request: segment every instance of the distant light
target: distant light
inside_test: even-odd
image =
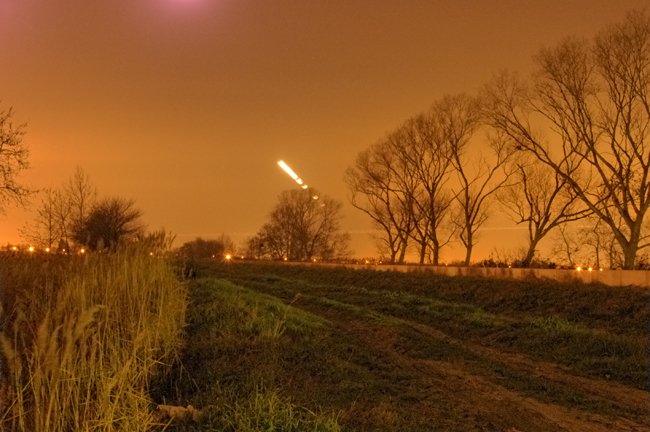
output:
[[[603,271],[603,268],[600,268],[599,271]]]
[[[85,252],[85,249],[81,249],[80,252],[82,254],[86,253]]]
[[[150,256],[153,256],[153,252],[150,252]]]
[[[316,195],[312,197],[314,200],[318,200],[320,198]]]
[[[229,254],[227,254],[225,258],[227,259],[225,260],[230,260],[231,259],[231,255]]]
[[[577,267],[576,269],[577,271],[581,271],[583,269],[581,267]]]
[[[316,262],[316,259],[313,259],[313,262]]]
[[[593,270],[590,266],[588,269],[588,271],[592,271]]]
[[[50,248],[46,248],[45,251],[49,253],[50,252]]]
[[[303,189],[307,189],[308,187],[306,184],[302,186]]]
[[[369,264],[369,261],[367,260],[364,262],[367,264]]]
[[[17,247],[14,246],[12,249],[15,251],[16,249],[17,251]]]
[[[29,247],[29,251],[32,252],[34,251],[34,247]]]
[[[287,261],[287,257],[284,257],[284,261]]]

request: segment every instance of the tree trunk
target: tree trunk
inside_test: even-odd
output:
[[[424,264],[424,259],[425,261],[427,243],[426,242],[422,242],[421,245],[420,256],[419,263],[420,265]]]
[[[436,266],[440,265],[439,264],[439,257],[440,247],[439,243],[436,238],[433,242],[432,247],[433,255],[432,264]]]
[[[635,265],[636,257],[638,249],[638,242],[636,243],[627,243],[626,247],[622,247],[624,255],[624,261],[623,270],[633,270]]]
[[[473,247],[473,242],[472,235],[471,231],[467,233],[466,249],[465,266],[469,266]]]
[[[407,246],[408,245],[406,241],[403,241],[400,248],[400,253],[398,262],[399,264],[403,264],[404,262]]]
[[[466,252],[465,263],[464,261],[465,266],[469,266],[470,264],[471,255],[473,246],[472,245],[468,245],[466,248]]]
[[[395,258],[399,250],[391,248],[391,254],[389,263],[392,264],[396,263],[395,262]]]
[[[531,241],[528,248],[527,252],[523,260],[523,265],[526,269],[527,268],[529,267],[535,255],[536,247],[539,241],[539,239],[534,239],[536,240]]]

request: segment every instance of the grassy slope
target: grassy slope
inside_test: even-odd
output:
[[[501,349],[518,351],[567,366],[576,373],[591,377],[608,378],[641,389],[648,389],[648,290],[629,290],[601,286],[565,285],[548,283],[441,277],[418,274],[406,274],[338,269],[315,269],[277,266],[246,266],[224,266],[211,269],[213,274],[228,278],[249,287],[286,299],[292,298],[298,293],[315,296],[315,301],[335,301],[394,317],[414,320],[432,326],[458,338],[477,340]]]
[[[234,426],[236,416],[257,405],[256,422],[276,421],[271,405],[290,410],[301,430],[338,427],[330,420],[333,414],[347,430],[464,430],[464,416],[444,393],[436,392],[413,367],[403,367],[377,350],[376,340],[370,343],[362,336],[376,331],[378,340],[385,339],[414,361],[455,361],[472,373],[537,400],[604,415],[642,416],[638,409],[590,394],[565,382],[551,381],[444,339],[433,341],[417,326],[421,324],[470,343],[480,341],[480,345],[563,363],[570,373],[594,378],[603,376],[637,388],[647,389],[647,340],[643,339],[644,313],[647,309],[647,291],[628,295],[603,287],[567,286],[529,282],[493,281],[343,270],[232,265],[202,270],[201,274],[227,278],[248,289],[221,282],[200,279],[193,291],[184,368],[163,393],[175,403],[209,407],[211,430],[255,430]],[[284,305],[275,298],[335,318],[333,322]],[[287,401],[290,395],[294,403],[325,414],[317,417]],[[357,333],[354,327],[366,322],[368,327]],[[198,426],[187,424],[188,431]]]

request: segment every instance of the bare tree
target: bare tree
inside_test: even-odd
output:
[[[13,112],[12,108],[5,110],[0,110],[0,213],[5,213],[7,204],[16,204],[23,206],[27,204],[27,200],[33,191],[19,183],[18,178],[21,172],[29,167],[28,159],[29,151],[23,140],[25,125],[14,125],[12,121]]]
[[[69,247],[70,241],[72,234],[71,207],[69,199],[64,193],[59,190],[54,190],[53,213],[58,225],[60,238],[60,244],[65,245],[65,249]]]
[[[264,240],[260,234],[261,230],[253,236],[246,238],[243,242],[240,248],[243,255],[248,259],[261,259],[270,258],[270,254],[267,253],[264,243]]]
[[[551,256],[556,259],[572,267],[575,267],[580,249],[580,245],[577,241],[576,236],[573,236],[570,229],[570,224],[564,224],[559,226],[555,233],[554,243],[551,250]]]
[[[456,227],[458,237],[466,249],[465,264],[469,265],[473,248],[478,240],[477,232],[489,218],[488,208],[494,193],[506,184],[511,174],[510,160],[513,152],[509,147],[506,139],[499,133],[486,133],[480,137],[488,141],[484,144],[477,139],[478,131],[482,127],[481,106],[479,100],[463,94],[446,96],[439,102],[436,123],[440,125],[440,140],[444,140],[449,150],[449,158],[456,174],[457,184],[452,190],[456,206],[452,222]],[[487,156],[477,148],[481,144],[489,150]]]
[[[72,177],[67,180],[63,185],[64,193],[69,205],[69,227],[81,227],[84,221],[87,217],[97,198],[97,191],[95,185],[91,182],[90,178],[79,165],[77,166],[75,172]]]
[[[408,175],[414,179],[416,186],[409,191],[409,200],[414,227],[411,236],[420,246],[419,257],[420,264],[424,263],[427,252],[431,251],[431,264],[438,265],[441,248],[450,242],[453,232],[444,233],[444,221],[448,214],[453,198],[446,187],[451,167],[451,155],[446,123],[450,97],[446,97],[441,101],[437,102],[429,112],[418,115],[408,120],[398,132],[402,138],[395,144],[395,152],[405,161],[404,165]]]
[[[46,189],[42,191],[43,195],[40,206],[36,209],[36,216],[32,222],[28,222],[20,231],[22,237],[24,241],[39,248],[46,248],[53,250],[61,239],[60,225],[55,214],[55,205],[56,195],[54,190],[50,189]]]
[[[374,226],[383,233],[376,237],[378,242],[380,251],[388,250],[390,263],[403,263],[408,245],[409,234],[412,230],[413,220],[411,213],[405,206],[405,200],[395,193],[398,187],[397,181],[398,177],[394,171],[395,157],[387,141],[382,141],[361,152],[357,157],[352,167],[347,169],[344,179],[350,190],[349,200],[354,207],[364,212],[372,218]]]
[[[619,245],[608,226],[603,223],[601,219],[591,214],[578,225],[569,223],[560,225],[556,231],[555,242],[550,253],[557,259],[565,262],[573,267],[582,266],[591,266],[597,268],[607,267],[612,268],[622,268],[624,261],[624,257]]]
[[[535,256],[537,245],[551,230],[563,224],[585,218],[592,212],[583,206],[575,193],[569,188],[565,179],[547,166],[538,163],[526,164],[521,162],[516,164],[516,169],[513,181],[511,185],[498,191],[496,197],[498,201],[509,213],[517,224],[526,223],[528,230],[527,249],[523,258],[523,266],[528,267]]]
[[[454,230],[445,232],[445,223],[453,197],[446,186],[451,170],[449,145],[444,134],[444,100],[427,112],[414,116],[380,142],[358,156],[354,166],[347,171],[346,180],[352,192],[351,201],[354,206],[369,214],[377,227],[383,231],[380,245],[390,250],[390,261],[403,262],[409,240],[417,244],[420,264],[428,255],[432,264],[438,264],[441,249],[450,242]],[[364,197],[359,203],[359,195]]]
[[[347,256],[347,244],[350,236],[341,232],[340,226],[342,203],[327,196],[319,196],[317,191],[313,189],[285,190],[279,197],[278,203],[270,214],[270,221],[261,228],[259,236],[267,250],[276,258],[286,258],[292,260],[310,260],[315,257],[326,260]]]
[[[558,173],[591,211],[610,228],[624,255],[624,268],[633,269],[638,251],[650,245],[650,238],[643,228],[650,201],[650,146],[647,141],[650,130],[650,18],[646,12],[632,11],[622,23],[605,28],[591,43],[573,38],[564,41],[552,49],[543,49],[537,57],[538,68],[531,85],[524,83],[511,74],[503,73],[486,88],[487,110],[491,124],[513,138],[521,150],[528,152]]]

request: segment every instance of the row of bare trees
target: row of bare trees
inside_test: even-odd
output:
[[[37,208],[34,220],[26,224],[21,231],[21,236],[26,242],[39,248],[54,250],[63,250],[68,249],[75,231],[87,217],[91,207],[95,203],[97,195],[96,188],[81,168],[78,166],[73,176],[64,183],[62,188],[58,189],[49,188],[42,191],[41,205]]]
[[[650,17],[644,12],[634,11],[623,22],[603,29],[592,41],[569,38],[550,49],[543,49],[535,58],[538,68],[528,80],[510,72],[501,72],[475,97],[462,94],[447,96],[436,102],[431,109],[410,119],[383,139],[359,154],[345,176],[352,204],[369,215],[380,234],[376,240],[391,262],[403,262],[408,247],[416,247],[420,262],[438,263],[441,249],[452,241],[460,241],[466,250],[465,263],[469,264],[479,229],[485,224],[493,208],[505,209],[515,221],[527,225],[529,235],[523,263],[530,263],[541,239],[557,228],[581,219],[595,220],[601,230],[606,226],[612,238],[610,252],[621,255],[620,266],[629,269],[634,267],[639,251],[650,246],[646,215],[650,201],[650,146],[647,139],[650,128]]]
[[[98,199],[96,187],[81,167],[77,167],[73,176],[65,182],[60,189],[47,189],[42,192],[42,201],[36,212],[34,220],[26,224],[21,231],[21,237],[29,244],[39,248],[62,252],[69,251],[71,246],[75,245],[93,250],[117,245],[121,241],[136,238],[144,233],[144,226],[141,221],[142,212],[134,207],[134,201],[117,198],[108,198]]]
[[[480,99],[463,94],[446,97],[435,103],[431,109],[408,120],[384,139],[359,154],[353,165],[346,171],[345,180],[351,192],[351,204],[372,217],[375,226],[383,233],[378,238],[381,248],[387,252],[390,262],[403,262],[408,246],[414,243],[421,264],[428,261],[438,265],[441,249],[455,239],[462,242],[466,250],[465,262],[469,263],[473,248],[477,240],[477,232],[488,219],[490,204],[496,192],[506,186],[513,173],[514,149],[502,134],[487,133],[482,116]]]

